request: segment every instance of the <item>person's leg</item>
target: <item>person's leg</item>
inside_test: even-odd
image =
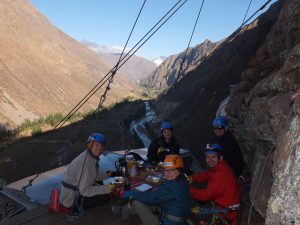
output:
[[[159,220],[157,216],[155,216],[152,212],[152,208],[136,200],[134,201],[133,201],[130,208],[129,208],[128,204],[125,205],[122,211],[122,218],[125,220],[129,219],[131,215],[138,215],[142,221],[144,225],[157,225],[159,224]]]
[[[110,196],[109,194],[104,194],[102,195],[98,195],[90,197],[84,197],[83,202],[83,208],[84,210],[99,206],[106,204],[110,203],[109,202]]]

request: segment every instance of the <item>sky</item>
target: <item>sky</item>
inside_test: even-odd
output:
[[[84,40],[106,46],[124,46],[144,0],[31,0],[32,4],[43,14],[46,16],[51,23],[76,40],[80,41]],[[151,60],[160,56],[169,56],[184,51],[188,44],[198,13],[202,0],[188,0],[169,21],[140,49],[135,54]],[[229,35],[241,25],[248,6],[251,0],[205,0],[194,35],[190,45],[192,47],[203,42],[206,38],[214,42],[218,41]],[[147,0],[128,44],[129,48],[133,47],[161,18],[178,0]],[[247,18],[248,18],[268,0],[253,0],[249,10]],[[265,10],[277,0],[272,0]]]

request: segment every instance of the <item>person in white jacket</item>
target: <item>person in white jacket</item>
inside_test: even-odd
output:
[[[73,210],[74,204],[78,204],[79,198],[82,209],[86,209],[101,205],[109,202],[109,193],[113,190],[114,186],[109,184],[107,185],[100,185],[102,180],[108,177],[110,174],[107,172],[100,173],[98,161],[100,156],[104,150],[105,141],[105,137],[101,134],[97,133],[92,133],[89,137],[87,141],[87,149],[75,158],[69,165],[66,171],[63,176],[61,188],[61,197],[60,201],[62,206],[69,209]]]

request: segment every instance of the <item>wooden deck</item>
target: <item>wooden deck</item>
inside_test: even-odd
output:
[[[33,210],[26,212],[20,214],[9,219],[4,222],[0,222],[1,225],[80,225],[78,224],[85,225],[97,225],[101,224],[110,225],[141,225],[142,223],[140,219],[136,216],[134,216],[127,221],[123,221],[121,217],[113,214],[111,210],[111,205],[109,204],[107,205],[87,210],[84,214],[84,216],[76,221],[69,221],[67,218],[67,214],[63,213],[49,213],[47,207],[48,206],[42,206]]]

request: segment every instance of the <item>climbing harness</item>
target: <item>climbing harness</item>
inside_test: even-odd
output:
[[[240,204],[236,204],[225,208],[217,208],[215,207],[215,203],[212,202],[212,208],[198,207],[193,207],[191,210],[193,214],[198,215],[203,215],[212,214],[212,218],[210,222],[206,223],[212,225],[229,225],[229,221],[224,217],[224,214],[226,214],[231,211],[235,211],[240,210]]]

